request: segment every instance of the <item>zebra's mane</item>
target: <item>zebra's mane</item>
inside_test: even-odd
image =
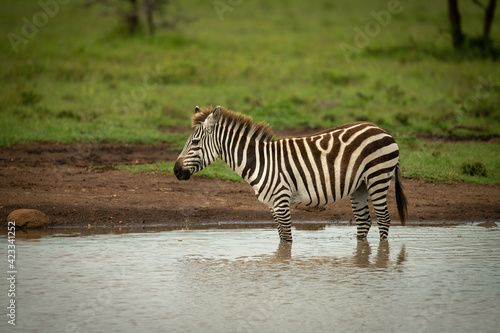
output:
[[[267,124],[260,122],[256,123],[249,117],[243,114],[227,110],[226,108],[221,107],[221,113],[225,123],[229,124],[234,122],[250,129],[254,130],[256,134],[261,134],[261,138],[265,141],[272,141],[274,138],[274,133],[271,127]],[[210,106],[210,107],[201,108],[199,112],[195,113],[192,118],[192,127],[197,126],[204,122],[209,115],[214,111],[215,111],[215,107]]]

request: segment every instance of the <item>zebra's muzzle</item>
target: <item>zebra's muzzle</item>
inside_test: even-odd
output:
[[[183,167],[179,161],[180,160],[177,160],[174,166],[174,173],[178,180],[189,180],[191,175],[191,174],[190,170]]]

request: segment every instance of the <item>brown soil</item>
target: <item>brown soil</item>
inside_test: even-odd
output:
[[[92,166],[158,162],[175,160],[179,152],[168,151],[168,144],[150,145],[120,144],[89,144],[71,145],[47,143],[43,144],[0,147],[0,225],[5,225],[8,214],[15,209],[24,208],[38,209],[50,217],[54,226],[104,226],[197,224],[209,222],[246,222],[273,221],[267,208],[256,199],[249,184],[234,183],[197,177],[182,182],[171,176],[133,173],[111,167],[97,169],[89,168]],[[446,185],[403,179],[405,189],[409,202],[409,221],[415,223],[445,223],[495,221],[500,221],[500,185],[478,186],[467,184]],[[314,209],[292,208],[293,221],[348,221],[353,219],[349,199],[336,204]],[[393,219],[397,221],[394,192],[390,191],[389,206]]]

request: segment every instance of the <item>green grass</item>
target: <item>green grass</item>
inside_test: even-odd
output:
[[[218,159],[208,167],[193,176],[197,177],[201,177],[215,179],[221,179],[226,181],[239,182],[244,182],[244,180],[240,177],[232,170],[229,167],[226,163],[219,159]],[[160,163],[149,164],[129,165],[123,165],[117,166],[118,169],[125,170],[129,170],[135,173],[160,174],[165,175],[173,175],[173,169],[175,162],[164,162]]]
[[[278,129],[308,127],[324,128],[359,120],[368,120],[376,123],[398,136],[411,138],[423,133],[447,135],[447,130],[457,125],[481,128],[483,134],[500,135],[500,69],[497,52],[490,58],[468,52],[457,54],[452,49],[445,1],[423,2],[401,2],[401,12],[392,15],[390,21],[368,40],[367,45],[347,59],[340,45],[355,45],[356,27],[362,30],[374,19],[370,13],[387,9],[387,1],[358,0],[338,2],[326,1],[243,1],[219,18],[212,1],[178,1],[184,13],[195,20],[181,25],[175,30],[160,30],[153,38],[141,33],[134,36],[123,36],[114,17],[101,16],[102,8],[85,9],[78,0],[59,6],[59,11],[15,52],[7,37],[9,33],[23,34],[23,16],[30,20],[42,9],[37,1],[7,0],[0,15],[0,61],[0,146],[45,141],[65,142],[124,142],[145,143],[170,142],[180,150],[187,135],[169,132],[172,127],[188,128],[195,105],[220,105],[249,115]],[[494,172],[500,156],[486,144],[448,150],[458,156],[447,158],[454,164],[472,163],[466,150],[491,152],[490,156],[476,156],[486,166],[488,182],[497,182]],[[460,3],[464,32],[473,37],[481,34],[483,11],[471,1]],[[404,160],[405,176],[447,180],[447,163],[426,169]],[[497,17],[491,32],[495,50],[499,50],[500,30]],[[451,173],[450,178],[481,183],[473,178],[462,178]]]
[[[426,142],[409,137],[397,139],[401,151],[402,169],[403,176],[407,178],[420,179],[424,179],[431,182],[444,182],[448,183],[465,182],[476,184],[491,184],[500,183],[500,164],[498,144],[480,143],[474,142],[458,143]],[[464,167],[479,165],[483,167],[479,169],[486,172],[484,176],[478,171],[475,176],[465,172]]]

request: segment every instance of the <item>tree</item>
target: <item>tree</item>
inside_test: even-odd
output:
[[[485,9],[485,17],[483,33],[483,39],[488,40],[489,40],[490,36],[491,28],[494,16],[494,12],[496,8],[496,0],[490,0],[488,5]]]
[[[464,45],[466,38],[462,30],[461,23],[461,18],[458,6],[458,0],[448,0],[448,6],[449,16],[451,27],[452,39],[453,47],[457,50],[461,49]],[[478,46],[485,48],[491,46],[491,41],[490,36],[491,28],[494,17],[494,13],[496,6],[496,0],[489,0],[487,7],[478,0],[471,0],[477,5],[484,9],[485,15],[483,28],[483,32],[482,36],[476,39]]]
[[[461,17],[458,8],[458,0],[448,0],[449,17],[451,25],[452,41],[453,45],[455,49],[459,49],[462,45],[464,38],[461,26]]]
[[[168,0],[87,0],[84,6],[89,7],[95,5],[101,5],[105,7],[104,15],[109,15],[110,11],[114,13],[120,17],[126,28],[128,34],[132,34],[136,33],[141,25],[141,19],[145,20],[144,24],[147,28],[149,35],[153,35],[158,28],[174,28],[182,21],[190,21],[191,19],[180,14],[170,15],[170,19],[165,19],[168,5],[175,5],[174,1]],[[162,17],[164,19],[158,22],[157,21],[158,17]]]

